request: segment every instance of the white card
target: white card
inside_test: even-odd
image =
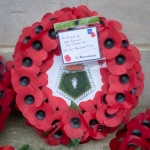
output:
[[[60,44],[62,53],[63,60],[64,64],[67,64],[81,62],[86,61],[99,59],[101,58],[99,48],[97,33],[96,27],[89,27],[91,28],[87,28],[76,30],[64,32],[60,32],[59,35]]]

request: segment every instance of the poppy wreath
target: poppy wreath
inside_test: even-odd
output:
[[[91,140],[91,139],[98,140],[105,138],[107,134],[112,132],[117,129],[120,124],[128,121],[131,114],[131,110],[137,106],[139,98],[143,90],[144,84],[143,85],[144,75],[140,63],[141,57],[137,48],[129,43],[127,36],[121,32],[122,26],[118,21],[112,20],[108,20],[104,17],[100,17],[100,25],[98,29],[98,41],[105,54],[107,67],[99,70],[102,77],[103,86],[101,90],[96,92],[94,98],[80,103],[77,107],[72,101],[69,107],[65,100],[61,98],[53,95],[53,89],[47,88],[48,80],[48,76],[45,72],[52,67],[54,60],[54,56],[61,56],[59,41],[57,37],[57,34],[54,30],[54,24],[61,22],[99,15],[96,11],[90,11],[86,6],[82,5],[81,6],[70,8],[64,8],[53,13],[49,13],[45,14],[40,22],[36,22],[31,26],[23,29],[16,45],[13,57],[14,57],[14,67],[12,70],[12,84],[17,94],[16,99],[16,103],[19,109],[27,120],[26,121],[27,124],[35,129],[42,138],[44,138],[49,145],[56,145],[60,144],[67,145],[77,145],[80,143],[85,143]],[[104,61],[98,61],[100,66]]]
[[[4,127],[6,119],[9,115],[11,110],[10,106],[9,106],[14,98],[15,94],[13,88],[12,89],[11,78],[11,69],[13,65],[14,64],[10,61],[8,61],[5,65],[5,67],[3,63],[2,64],[2,59],[3,59],[1,55],[0,58],[0,133]]]
[[[139,148],[139,150],[146,150],[150,149],[150,109],[147,109],[145,113],[141,113],[136,116],[136,117],[132,119],[121,129],[116,133],[116,138],[112,139],[110,142],[110,146],[111,150],[117,150],[115,149],[126,150],[134,150]]]

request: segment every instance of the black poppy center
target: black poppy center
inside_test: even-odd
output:
[[[32,48],[37,51],[41,50],[43,47],[42,43],[39,41],[37,40],[32,43]]]
[[[137,129],[133,129],[135,130],[132,130],[131,135],[134,135],[140,137],[142,133]]]
[[[123,138],[123,137],[119,139],[118,142],[122,142]]]
[[[130,91],[130,95],[131,93],[132,95],[136,93],[137,89],[138,88],[134,88]]]
[[[75,128],[79,128],[81,125],[81,123],[79,119],[77,118],[73,118],[69,121],[71,122],[71,127]]]
[[[55,124],[61,121],[58,120],[54,120],[52,123],[52,125],[56,125]]]
[[[105,26],[105,25],[104,21],[100,19],[100,21],[99,21],[101,25]]]
[[[29,85],[30,82],[29,78],[24,76],[25,77],[21,77],[20,79],[20,83],[22,86],[26,86]]]
[[[70,31],[75,30],[77,28],[73,27],[71,27],[66,30]]]
[[[0,91],[0,98],[3,98],[4,96],[4,90]]]
[[[106,98],[107,94],[106,94],[102,96],[102,102],[105,104],[107,104]]]
[[[99,125],[97,130],[100,132],[103,130],[103,126]]]
[[[28,67],[30,67],[32,65],[32,61],[31,58],[27,57],[25,57],[22,61],[23,66]]]
[[[1,74],[0,76],[0,80],[1,82],[3,78]]]
[[[49,30],[48,34],[51,39],[56,39],[56,33],[54,29],[50,29],[52,30]]]
[[[142,124],[149,128],[150,128],[150,121],[146,120],[145,120],[141,122],[143,123]]]
[[[111,127],[105,126],[104,127],[105,131],[106,130],[110,128]]]
[[[36,112],[36,118],[39,120],[43,120],[44,119],[46,115],[44,111],[42,110],[40,110]]]
[[[55,20],[55,18],[50,18],[50,22],[51,21]]]
[[[43,29],[44,28],[40,25],[36,27],[35,30],[36,34],[39,34]]]
[[[59,139],[63,136],[63,134],[61,130],[57,130],[59,131],[56,131],[53,135],[54,138]]]
[[[29,95],[25,96],[24,100],[26,104],[30,105],[34,103],[34,97],[32,95]]]
[[[118,55],[115,59],[115,60],[118,65],[122,65],[126,62],[126,58],[122,55]]]
[[[110,38],[109,38],[105,40],[104,45],[107,49],[110,49],[114,47],[114,40]]]
[[[132,146],[137,146],[137,144],[133,143],[129,143],[128,146],[128,148]]]
[[[130,47],[129,46],[129,44],[127,40],[122,40],[122,46],[126,48]]]
[[[111,119],[112,118],[116,115],[114,114],[108,114],[106,111],[105,114],[106,117]]]
[[[120,82],[123,84],[128,84],[130,80],[128,75],[126,74],[124,74],[120,76]]]
[[[99,123],[98,122],[96,119],[92,119],[89,123],[89,126],[92,128],[94,128],[95,125]]]
[[[50,100],[47,99],[43,100],[43,102],[48,103],[49,101]]]
[[[2,111],[2,107],[0,105],[0,114]]]
[[[79,23],[79,21],[77,20],[73,23],[76,25],[80,24]]]
[[[147,142],[150,142],[150,138],[146,138]]]
[[[59,111],[59,108],[57,106],[56,111]]]
[[[25,44],[32,38],[30,36],[26,36],[23,41],[23,44]]]
[[[125,95],[122,93],[120,93],[116,95],[115,100],[119,103],[121,103],[125,101]]]

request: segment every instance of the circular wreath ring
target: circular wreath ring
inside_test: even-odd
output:
[[[141,59],[140,53],[136,47],[130,44],[125,34],[121,33],[122,26],[118,21],[112,20],[107,20],[103,17],[100,17],[100,25],[98,29],[98,40],[101,48],[105,53],[107,68],[100,69],[103,84],[101,91],[97,91],[93,99],[82,102],[78,106],[72,107],[68,106],[65,100],[59,97],[54,96],[51,89],[47,88],[48,78],[46,71],[52,67],[54,60],[54,55],[58,56],[61,55],[59,48],[59,44],[56,33],[54,30],[54,24],[60,22],[99,15],[96,11],[91,11],[85,6],[81,5],[81,6],[70,8],[64,8],[53,13],[49,13],[45,14],[41,21],[35,23],[31,26],[23,29],[15,48],[14,55],[14,67],[12,70],[12,84],[17,94],[16,99],[16,104],[24,116],[27,120],[27,124],[33,127],[41,137],[45,138],[47,143],[50,145],[67,144],[76,144],[88,142],[91,138],[96,140],[105,138],[107,134],[116,130],[119,124],[127,122],[129,119],[131,114],[131,110],[136,107],[144,86],[143,82],[144,78],[141,65],[139,63]],[[102,64],[100,60],[98,64]]]

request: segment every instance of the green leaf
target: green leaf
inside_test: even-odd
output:
[[[69,147],[74,146],[78,146],[81,140],[80,138],[76,139],[71,139],[68,145],[67,146]]]
[[[22,147],[18,150],[29,150],[29,146],[30,147],[27,143],[26,145],[22,145]]]
[[[79,112],[81,113],[82,112],[80,108],[78,106],[74,101],[71,101],[71,103],[69,109],[75,109]]]
[[[134,150],[142,150],[142,147],[138,147]]]

